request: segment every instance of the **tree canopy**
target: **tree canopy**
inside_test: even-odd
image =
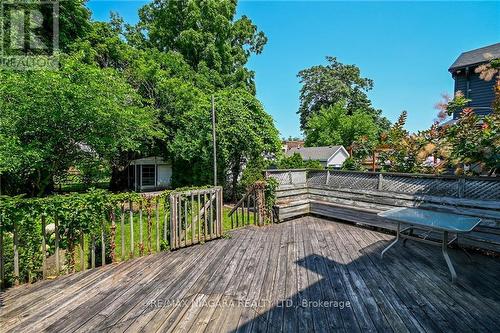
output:
[[[318,146],[341,145],[348,147],[358,142],[365,141],[369,142],[373,147],[378,139],[378,128],[372,117],[361,110],[354,111],[350,115],[344,107],[344,102],[339,102],[331,106],[324,107],[310,117],[304,130],[306,137],[305,145],[310,146]]]
[[[303,168],[314,169],[323,169],[322,164],[317,160],[303,160],[299,153],[295,153],[290,156],[282,156],[278,161],[278,168],[283,169],[299,169]]]
[[[216,126],[219,179],[226,179],[233,196],[236,194],[238,179],[245,164],[261,159],[264,154],[272,154],[280,150],[280,145],[278,132],[274,126],[272,119],[264,110],[259,101],[251,94],[244,90],[230,89],[225,89],[216,93],[214,97],[217,107]],[[181,185],[190,182],[196,184],[203,184],[212,181],[212,156],[211,119],[209,99],[201,94],[196,98],[200,99],[196,106],[178,118],[179,126],[168,148],[173,152],[176,171],[174,180]]]
[[[55,175],[67,171],[69,167],[88,160],[97,159],[107,160],[112,164],[122,151],[138,150],[142,142],[156,136],[154,110],[143,105],[140,97],[114,69],[106,69],[84,64],[77,57],[68,57],[62,61],[61,67],[58,71],[0,72],[2,84],[0,91],[0,122],[2,126],[0,148],[5,153],[0,156],[0,163],[4,170],[12,172],[11,183],[22,189],[29,189],[30,194],[37,195],[49,190]]]
[[[12,193],[27,192],[34,196],[50,191],[54,176],[67,172],[68,168],[87,165],[106,164],[111,170],[112,189],[124,189],[127,178],[126,169],[132,159],[150,156],[162,156],[173,162],[174,180],[177,185],[207,184],[212,181],[212,151],[210,101],[212,94],[216,97],[219,179],[234,192],[244,164],[279,151],[279,136],[272,120],[255,96],[254,73],[245,67],[250,56],[261,52],[268,39],[247,17],[235,18],[237,1],[192,1],[155,0],[140,9],[138,25],[127,25],[119,15],[112,13],[109,22],[93,22],[83,0],[68,0],[61,8],[61,68],[57,71],[16,72],[2,71],[0,93],[2,113],[0,117],[0,173],[7,182]]]
[[[221,88],[229,86],[248,89],[255,93],[254,74],[244,66],[252,53],[261,53],[268,38],[257,28],[247,16],[235,20],[237,1],[199,0],[155,0],[141,8],[139,13],[140,21],[135,27],[129,27],[127,37],[134,44],[142,47],[155,48],[163,52],[174,51],[180,53],[188,64],[199,73],[203,73],[213,79],[216,87]]]
[[[381,116],[381,110],[374,109],[366,93],[373,88],[373,80],[361,76],[361,71],[357,66],[343,64],[338,61],[336,57],[327,56],[328,65],[319,65],[303,70],[298,73],[302,87],[300,91],[300,104],[299,111],[301,128],[305,129],[311,116],[319,112],[323,108],[335,105],[341,105],[346,111],[348,115],[352,114],[357,111],[361,111],[371,116],[379,127],[381,131],[388,129],[389,123],[386,118]]]

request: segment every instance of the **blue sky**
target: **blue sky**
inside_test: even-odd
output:
[[[282,136],[300,136],[298,110],[300,85],[296,76],[301,69],[324,63],[327,55],[335,56],[343,63],[357,64],[363,75],[374,80],[374,88],[369,95],[375,107],[382,109],[385,116],[394,121],[403,109],[408,111],[407,128],[411,131],[426,129],[432,124],[437,112],[433,107],[443,93],[453,91],[453,81],[447,69],[461,52],[487,45],[500,42],[500,2],[380,2],[240,1],[237,15],[247,15],[265,32],[269,40],[262,54],[252,57],[248,66],[256,72],[257,95],[266,109],[273,117]],[[141,1],[109,1],[91,0],[88,5],[96,20],[108,20],[110,10],[120,13],[129,24],[137,22],[137,9],[147,2]]]

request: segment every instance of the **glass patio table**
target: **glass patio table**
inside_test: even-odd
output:
[[[467,216],[456,214],[413,208],[405,208],[401,207],[378,213],[378,216],[391,220],[397,223],[397,232],[396,239],[383,250],[380,257],[383,258],[384,254],[402,238],[405,244],[408,239],[442,246],[442,253],[451,274],[452,282],[456,282],[456,272],[448,254],[448,245],[457,240],[458,234],[471,232],[481,221],[481,218]],[[428,239],[427,237],[433,231],[442,231],[443,237],[441,242]],[[417,237],[413,235],[414,229],[426,231],[423,237]],[[455,235],[450,241],[449,239],[449,233],[454,233]],[[401,230],[401,225],[407,226]]]

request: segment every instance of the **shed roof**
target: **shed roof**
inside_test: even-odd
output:
[[[461,53],[461,54],[450,67],[449,70],[451,72],[457,69],[486,62],[493,58],[493,59],[500,58],[500,43],[496,43],[488,46],[483,47],[469,51]]]
[[[162,157],[154,156],[150,156],[152,157],[147,157],[133,160],[129,163],[132,165],[151,164],[158,164],[156,165],[165,164],[170,164],[170,162],[169,161],[165,161]]]
[[[286,156],[291,156],[295,153],[299,153],[304,160],[311,160],[326,161],[339,150],[342,146],[339,145],[335,146],[313,147],[292,148],[286,152]]]

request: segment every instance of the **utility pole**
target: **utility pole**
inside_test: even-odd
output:
[[[214,98],[213,94],[211,98],[212,112],[212,126],[213,146],[213,162],[214,182],[214,186],[217,186],[217,165],[216,144],[216,132],[215,111]]]

